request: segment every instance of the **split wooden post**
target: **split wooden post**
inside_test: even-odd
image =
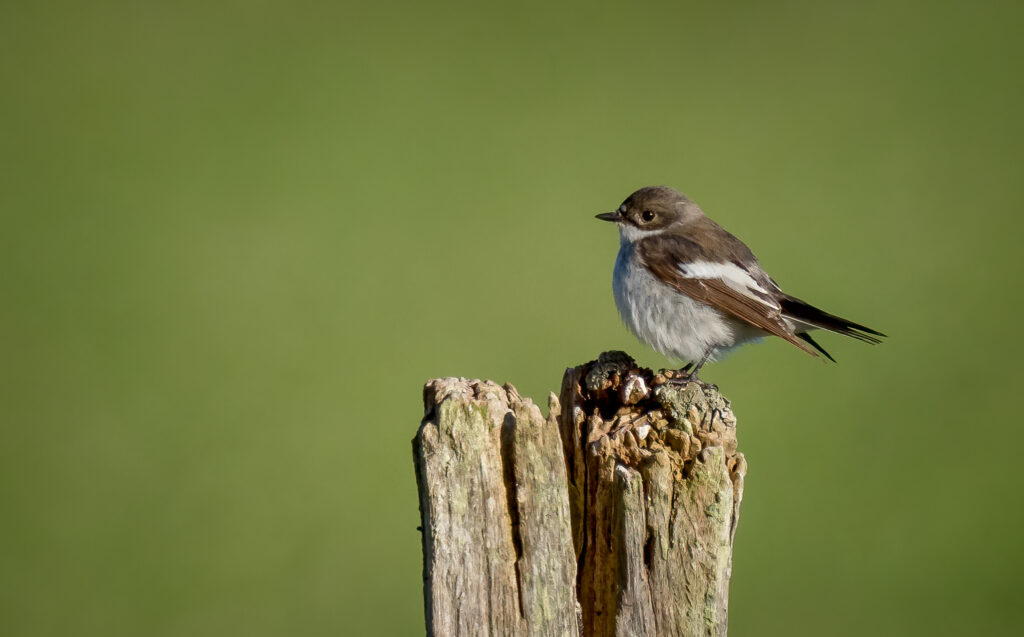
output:
[[[670,382],[669,373],[643,369],[622,352],[608,352],[592,362],[565,371],[560,398],[550,395],[548,417],[510,385],[450,378],[430,381],[424,391],[426,415],[413,442],[423,533],[425,611],[428,635],[725,636],[733,540],[739,513],[746,463],[736,448],[736,422],[727,402],[714,387]]]

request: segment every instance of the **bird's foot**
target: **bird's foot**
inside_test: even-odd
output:
[[[668,384],[683,386],[691,382],[701,382],[692,370],[693,364],[691,363],[678,370],[663,370],[662,373],[665,377]]]
[[[711,387],[713,386],[704,381],[697,376],[692,374],[684,374],[668,379],[668,384],[683,387],[691,383],[695,383],[703,387]]]
[[[693,369],[695,364],[691,363],[678,370],[666,370],[666,383],[681,387],[684,387],[690,383],[695,383],[704,388],[713,388],[717,390],[717,385],[710,384],[699,378],[698,374],[699,368]]]

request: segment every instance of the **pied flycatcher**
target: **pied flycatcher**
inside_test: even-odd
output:
[[[669,187],[645,187],[631,194],[615,212],[599,214],[596,218],[616,223],[620,232],[620,247],[614,268],[613,288],[616,305],[625,323],[638,339],[666,356],[690,362],[688,378],[696,379],[701,366],[740,345],[771,334],[782,338],[811,355],[835,360],[808,334],[811,330],[822,329],[876,344],[884,334],[819,309],[784,292],[761,267],[750,248],[705,215],[698,205]]]

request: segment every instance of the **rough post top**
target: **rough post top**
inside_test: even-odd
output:
[[[458,377],[433,378],[424,385],[423,395],[425,409],[429,413],[439,404],[451,398],[455,398],[459,400],[472,400],[493,403],[497,406],[507,406],[519,397],[518,392],[509,384],[502,386],[490,380],[469,379]]]
[[[567,371],[567,380],[572,379],[576,387],[573,399],[574,421],[598,416],[603,426],[590,430],[590,441],[605,436],[625,443],[627,447],[643,448],[651,451],[667,447],[679,453],[684,461],[693,460],[705,447],[720,446],[728,457],[736,454],[736,420],[729,403],[715,386],[696,382],[678,384],[674,379],[677,373],[670,370],[655,371],[638,366],[632,357],[620,350],[602,353],[596,360]]]
[[[567,370],[565,380],[573,385],[569,395],[572,400],[565,408],[571,412],[562,415],[578,422],[596,415],[601,423],[589,430],[589,443],[602,436],[633,449],[644,449],[643,455],[665,447],[676,451],[684,462],[696,458],[703,448],[721,447],[729,458],[736,454],[736,420],[729,403],[715,386],[696,382],[679,384],[673,380],[677,373],[672,370],[655,371],[638,366],[632,357],[621,351],[603,352],[596,360]],[[432,420],[438,408],[448,401],[478,405],[485,408],[491,419],[498,420],[508,412],[525,408],[541,417],[539,408],[528,398],[522,397],[512,384],[501,385],[489,380],[448,377],[429,380],[424,387],[425,421]],[[563,408],[554,394],[549,394],[549,417],[558,417]],[[567,396],[563,387],[563,401]]]
[[[424,385],[423,396],[425,411],[425,420],[431,420],[437,409],[443,403],[450,400],[466,404],[472,403],[485,407],[490,414],[497,415],[523,408],[530,410],[537,417],[543,420],[538,406],[528,397],[521,396],[516,388],[510,382],[500,385],[490,380],[470,379],[458,377],[433,378]],[[549,413],[558,415],[560,409],[557,397],[552,393],[549,397]]]

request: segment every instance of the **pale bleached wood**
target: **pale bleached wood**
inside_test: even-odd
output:
[[[522,399],[511,385],[502,387],[491,382],[449,378],[430,381],[424,391],[426,415],[413,442],[419,488],[423,535],[425,604],[428,634],[437,636],[502,635],[578,635],[578,614],[575,593],[576,564],[571,541],[566,480],[558,428],[553,416],[547,420],[529,399]],[[551,395],[550,414],[559,413],[557,399]]]
[[[426,416],[414,442],[423,524],[425,599],[428,635],[585,635],[589,636],[726,635],[731,555],[747,464],[736,449],[735,417],[717,388],[693,383],[678,385],[642,367],[622,352],[611,352],[590,363],[565,370],[560,401],[551,396],[548,419],[509,385],[459,379],[432,380],[425,389]]]

